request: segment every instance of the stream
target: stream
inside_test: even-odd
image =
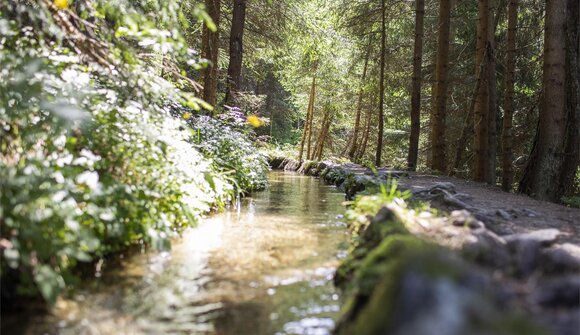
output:
[[[125,257],[110,264],[105,263],[96,278],[85,281],[75,293],[59,300],[49,312],[30,311],[3,319],[3,332],[14,334],[213,334],[228,335],[295,334],[318,335],[329,334],[334,326],[340,307],[340,298],[332,283],[332,277],[340,259],[345,255],[347,232],[341,217],[344,194],[314,178],[293,173],[274,171],[269,174],[269,185],[266,190],[251,195],[222,213],[210,216],[194,228],[187,230],[181,238],[175,242],[169,252],[144,252]]]

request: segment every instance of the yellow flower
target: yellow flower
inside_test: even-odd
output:
[[[247,117],[247,122],[252,126],[256,128],[262,126],[264,123],[260,118],[255,115],[251,115]]]
[[[69,1],[67,0],[54,0],[54,4],[58,9],[62,10],[67,9],[69,5]]]
[[[182,118],[186,120],[190,118],[191,118],[191,113],[187,112],[183,114],[182,117]]]

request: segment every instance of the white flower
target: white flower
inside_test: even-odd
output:
[[[77,183],[87,185],[90,189],[95,190],[99,185],[99,176],[97,172],[91,171],[86,171],[82,173],[76,178]]]

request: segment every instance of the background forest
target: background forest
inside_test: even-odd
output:
[[[212,90],[210,103],[239,105],[244,110],[268,119],[268,125],[258,130],[258,134],[269,136],[269,141],[289,150],[296,158],[317,160],[332,157],[369,165],[428,170],[500,185],[507,191],[517,190],[540,198],[561,201],[562,197],[578,194],[578,10],[575,1],[549,1],[547,10],[545,1],[427,1],[405,2],[373,1],[263,1],[205,2],[207,8],[220,8],[209,13],[219,25],[219,33],[209,33],[218,47],[216,55],[205,54],[218,65],[216,79],[205,77],[205,91]],[[223,59],[241,59],[241,68],[232,72],[232,63]],[[544,33],[551,24],[555,26],[552,38]],[[230,89],[239,91],[236,100],[231,99]],[[549,104],[559,98],[557,109]],[[555,59],[549,52],[558,47]],[[546,16],[557,11],[559,18]],[[240,43],[243,32],[243,50]]]

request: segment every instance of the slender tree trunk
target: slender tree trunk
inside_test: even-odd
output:
[[[498,113],[497,106],[497,96],[495,48],[495,27],[496,27],[494,19],[495,7],[494,9],[495,0],[490,0],[490,12],[488,26],[488,55],[487,59],[488,63],[488,74],[489,78],[488,83],[488,140],[487,165],[487,170],[486,179],[487,183],[494,185],[496,184],[496,169],[497,165],[496,161],[497,153],[497,117]],[[495,14],[499,16],[500,12],[499,11]]]
[[[408,157],[408,168],[413,171],[416,170],[418,154],[418,150],[420,131],[421,92],[422,76],[422,62],[424,14],[424,0],[416,0],[415,17],[415,36],[414,47],[413,70],[412,82],[411,101],[411,112],[410,116],[411,120],[411,126]]]
[[[514,174],[513,167],[513,129],[512,125],[514,110],[514,95],[515,73],[516,34],[517,24],[517,12],[518,0],[510,0],[508,7],[508,21],[507,40],[505,84],[506,90],[504,100],[504,114],[502,128],[502,188],[506,191],[510,191],[512,187]]]
[[[385,64],[386,42],[386,13],[385,4],[386,0],[381,0],[381,43],[380,66],[379,94],[379,111],[377,147],[376,149],[375,164],[376,168],[381,166],[381,159],[383,147],[384,125],[384,90],[385,92],[384,83]]]
[[[313,157],[314,158],[319,161],[322,159],[324,145],[328,138],[328,135],[330,128],[332,122],[333,114],[332,110],[327,110],[325,114],[321,128],[320,134],[319,138],[317,142],[317,148]]]
[[[475,85],[467,114],[464,120],[461,134],[457,143],[454,161],[452,170],[450,174],[455,174],[459,169],[463,163],[463,154],[467,144],[474,133],[473,116],[475,112],[475,108],[479,90],[484,80],[484,71],[488,63],[488,52],[492,52],[493,50],[486,48],[480,62],[476,64]],[[495,17],[495,21],[493,25],[493,34],[491,38],[493,39],[501,16],[501,11],[504,5],[504,1],[502,0]],[[494,84],[489,86],[489,89],[495,94],[496,90],[494,77],[493,82]],[[492,140],[494,147],[496,144],[495,133]],[[497,104],[494,99],[492,105],[496,106]],[[495,171],[495,166],[494,164],[493,171]],[[493,66],[495,72],[495,63]],[[495,158],[495,152],[492,156]],[[496,76],[494,72],[492,76]],[[493,108],[497,111],[497,107]],[[495,164],[495,160],[491,163]]]
[[[212,32],[205,24],[202,30],[202,57],[210,61],[210,65],[204,72],[204,81],[203,98],[206,102],[215,107],[217,103],[218,71],[219,30],[220,8],[220,0],[205,0],[205,4],[208,14],[216,26],[216,32]]]
[[[234,0],[234,5],[233,9],[232,22],[229,45],[230,49],[230,58],[228,68],[228,76],[225,102],[231,105],[236,103],[236,95],[239,93],[242,64],[243,50],[243,37],[245,20],[246,6],[246,0]]]
[[[302,161],[304,150],[304,146],[306,142],[306,139],[308,139],[307,160],[310,155],[310,143],[312,122],[311,121],[313,117],[313,111],[314,99],[316,82],[316,78],[314,75],[312,82],[310,92],[309,101],[307,109],[307,113],[300,145],[299,157],[299,161]]]
[[[475,99],[474,120],[474,154],[475,158],[474,163],[474,179],[477,181],[482,181],[490,183],[496,182],[492,177],[490,157],[491,153],[495,151],[490,146],[490,135],[495,131],[489,128],[493,121],[490,120],[493,116],[492,110],[493,106],[490,106],[490,91],[491,85],[492,73],[492,64],[491,60],[493,56],[492,49],[492,42],[489,37],[494,35],[490,31],[491,27],[492,15],[490,3],[491,0],[478,0],[478,15],[476,57],[476,64],[483,64],[481,74],[481,82]]]
[[[365,127],[363,133],[363,138],[360,146],[358,147],[357,152],[355,158],[355,162],[360,162],[360,161],[364,155],[365,154],[368,143],[371,125],[372,111],[371,109],[367,109],[366,116]]]
[[[312,143],[312,133],[314,114],[315,109],[314,108],[316,93],[316,81],[314,76],[313,79],[311,94],[310,116],[308,123],[308,128],[309,128],[307,140],[307,159],[310,159],[311,155],[312,146],[311,141]]]
[[[530,156],[520,187],[520,191],[531,195],[539,199],[555,201],[559,200],[559,196],[562,192],[560,182],[565,153],[567,110],[566,89],[566,32],[565,28],[567,0],[546,0],[546,9],[544,43],[543,88],[544,95],[541,99],[538,127],[534,147]]]
[[[365,59],[362,76],[357,105],[354,130],[351,145],[348,156],[351,160],[353,159],[358,145],[358,140],[360,133],[360,125],[362,106],[364,91],[364,86],[366,78],[369,58],[370,56],[370,42],[365,56]]]
[[[325,108],[323,114],[323,116],[318,134],[317,141],[316,139],[316,144],[312,153],[312,156],[309,156],[309,159],[314,160],[316,156],[317,157],[319,149],[320,146],[323,141],[324,134],[328,117],[328,110],[329,109]]]
[[[431,158],[432,169],[440,171],[446,171],[446,111],[447,97],[448,75],[449,47],[451,4],[449,0],[440,0],[440,5],[438,21],[439,28],[436,67],[435,107],[433,110],[431,129],[432,160]]]

